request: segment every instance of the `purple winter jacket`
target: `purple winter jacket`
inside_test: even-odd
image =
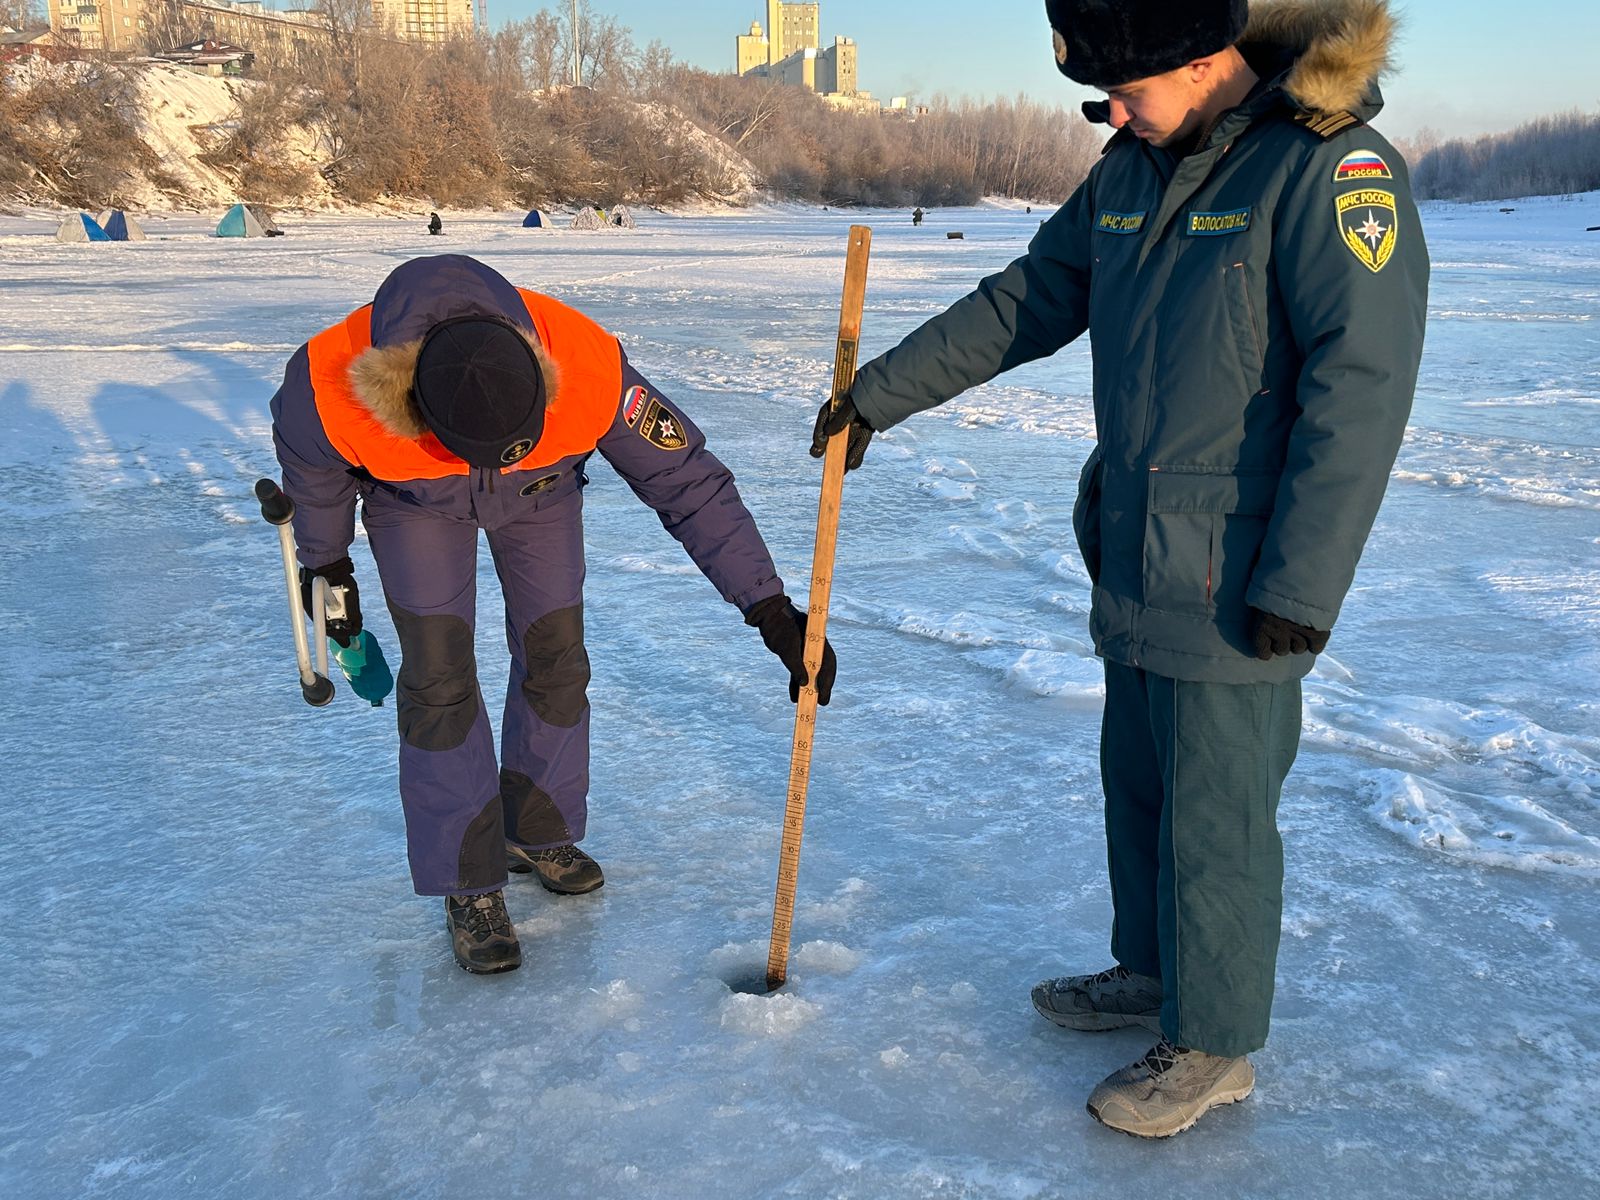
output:
[[[544,464],[531,459],[511,474],[474,468],[445,478],[383,479],[341,454],[325,426],[312,383],[310,343],[297,349],[271,402],[275,446],[283,474],[283,488],[295,503],[294,529],[301,564],[314,568],[345,556],[353,539],[356,499],[416,506],[440,517],[496,530],[526,513],[571,496],[587,482],[583,467],[596,448],[662,522],[725,599],[746,612],[759,601],[783,593],[783,584],[752,516],[741,500],[731,473],[706,447],[702,431],[629,364],[619,345],[607,338],[619,359],[621,384],[609,426],[588,448]],[[373,347],[396,346],[421,339],[435,323],[452,316],[482,315],[506,318],[538,338],[537,327],[519,290],[490,268],[466,256],[448,255],[412,260],[393,271],[375,295],[370,316]]]

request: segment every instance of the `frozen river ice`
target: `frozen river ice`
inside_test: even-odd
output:
[[[1103,1195],[1520,1197],[1585,1195],[1600,1173],[1600,252],[1600,195],[1427,211],[1435,269],[1427,352],[1411,433],[1344,614],[1307,692],[1305,744],[1282,803],[1289,873],[1275,1020],[1256,1095],[1171,1143],[1142,1144],[1095,1125],[1082,1110],[1093,1083],[1146,1048],[1144,1032],[1075,1036],[1038,1020],[1026,996],[1036,978],[1110,963],[1096,759],[1099,670],[1087,643],[1088,584],[1070,537],[1071,492],[1093,435],[1086,342],[881,435],[847,483],[832,623],[841,683],[819,722],[790,987],[773,998],[733,994],[723,982],[764,962],[791,725],[780,669],[627,489],[597,458],[586,518],[595,745],[589,848],[609,873],[599,894],[560,900],[517,878],[507,893],[528,960],[520,972],[484,980],[453,966],[436,901],[411,895],[394,776],[394,719],[342,693],[324,712],[299,701],[274,539],[249,494],[274,469],[266,404],[295,345],[365,300],[392,266],[416,253],[467,252],[618,331],[633,362],[692,413],[733,472],[802,603],[820,469],[804,450],[829,374],[847,224],[876,228],[862,356],[874,355],[1021,251],[1040,217],[1009,208],[937,211],[916,231],[904,214],[771,209],[714,217],[651,217],[636,234],[535,233],[506,216],[447,214],[443,239],[414,219],[290,219],[285,239],[219,243],[201,218],[150,219],[145,245],[57,246],[47,219],[0,218],[0,484],[6,781],[0,849],[0,1196],[282,1197],[537,1194],[548,1196],[1098,1197]],[[482,555],[479,657],[491,698],[505,662],[492,567]],[[370,627],[395,646],[365,544],[356,546]]]

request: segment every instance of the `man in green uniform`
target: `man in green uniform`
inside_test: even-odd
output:
[[[1370,126],[1394,25],[1384,0],[1263,0],[1247,15],[1245,0],[1047,0],[1058,66],[1070,78],[1107,94],[1084,112],[1115,130],[1098,165],[1017,260],[859,372],[847,402],[819,415],[813,455],[833,431],[850,429],[849,465],[859,465],[871,435],[1018,365],[1052,354],[1087,330],[1093,339],[1096,446],[1082,470],[1073,524],[1093,584],[1091,630],[1107,676],[1101,759],[1114,921],[1110,970],[1041,982],[1032,998],[1042,1016],[1073,1030],[1145,1025],[1162,1038],[1144,1057],[1103,1081],[1088,1102],[1097,1120],[1138,1136],[1167,1136],[1188,1128],[1211,1107],[1247,1097],[1255,1083],[1248,1054],[1266,1043],[1281,920],[1283,859],[1275,809],[1300,736],[1300,681],[1327,642],[1379,506],[1410,410],[1423,340],[1428,260],[1403,160]]]

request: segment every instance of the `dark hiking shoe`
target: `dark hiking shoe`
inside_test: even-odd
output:
[[[1255,1073],[1247,1057],[1227,1058],[1176,1046],[1164,1038],[1139,1060],[1107,1077],[1093,1092],[1087,1103],[1088,1112],[1104,1125],[1135,1136],[1157,1138],[1172,1136],[1193,1126],[1210,1108],[1239,1101],[1252,1094]]]
[[[507,912],[502,890],[475,896],[445,898],[447,921],[456,960],[463,969],[476,974],[499,973],[516,969],[521,963],[520,944]]]
[[[1042,981],[1032,989],[1032,1003],[1040,1014],[1057,1025],[1075,1030],[1100,1031],[1129,1026],[1141,1026],[1157,1033],[1161,1032],[1159,1019],[1163,995],[1161,982],[1120,965],[1096,974],[1066,977]]]
[[[507,841],[506,848],[509,871],[520,874],[535,873],[543,887],[552,892],[569,895],[583,894],[597,889],[605,883],[602,870],[596,861],[572,844],[541,850],[529,850]]]

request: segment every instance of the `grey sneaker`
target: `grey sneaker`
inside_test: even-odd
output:
[[[456,961],[463,969],[476,974],[499,973],[516,969],[521,963],[520,944],[507,912],[502,890],[475,896],[445,898],[446,915]]]
[[[559,894],[578,895],[598,889],[604,882],[603,872],[597,862],[574,845],[569,844],[542,850],[529,850],[508,841],[506,845],[508,871],[520,874],[534,873],[546,889]]]
[[[1096,974],[1066,977],[1042,981],[1032,989],[1032,1003],[1040,1014],[1057,1025],[1075,1030],[1100,1031],[1136,1025],[1160,1034],[1160,1011],[1163,995],[1161,982],[1120,965]]]
[[[1104,1125],[1132,1135],[1150,1138],[1170,1137],[1189,1128],[1212,1107],[1239,1101],[1252,1094],[1255,1073],[1247,1057],[1225,1058],[1178,1046],[1164,1038],[1138,1061],[1110,1075],[1094,1090],[1087,1103],[1088,1112]]]

